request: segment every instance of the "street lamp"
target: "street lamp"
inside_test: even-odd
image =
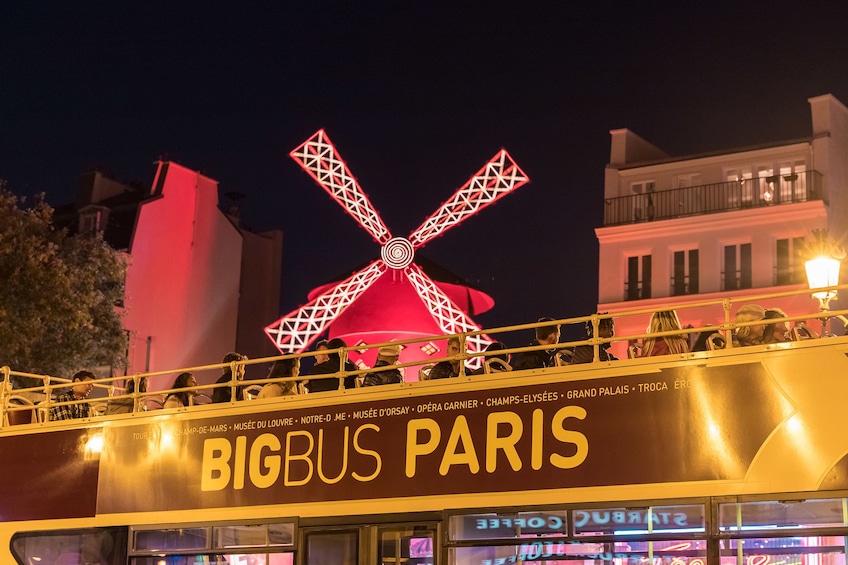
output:
[[[838,294],[836,290],[828,288],[839,285],[840,260],[845,256],[845,251],[828,237],[826,230],[814,230],[813,257],[805,262],[806,273],[809,288],[814,291],[811,296],[819,301],[819,307],[822,312],[828,312],[830,301],[836,299]],[[828,335],[827,326],[829,316],[825,315],[822,319],[822,336]]]

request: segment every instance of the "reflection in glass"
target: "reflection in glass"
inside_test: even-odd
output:
[[[650,561],[651,565],[706,565],[706,540],[665,540],[663,541],[622,541],[611,543],[586,543],[543,541],[535,541],[519,545],[463,547],[449,549],[449,562],[453,565],[505,565],[513,563],[543,563],[547,565],[599,565],[605,563],[616,565],[644,565]]]
[[[814,499],[810,500],[786,501],[764,501],[737,503],[724,503],[719,505],[719,530],[732,530],[737,529],[750,530],[755,529],[800,528],[848,525],[848,510],[845,505],[845,499]]]
[[[434,548],[435,530],[426,526],[418,527],[384,528],[379,529],[378,563],[382,565],[394,565],[402,563],[406,565],[434,565]]]

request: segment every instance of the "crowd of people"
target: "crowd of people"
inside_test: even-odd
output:
[[[483,357],[483,366],[474,370],[464,367],[461,358],[461,340],[456,335],[447,339],[446,359],[432,366],[422,377],[431,380],[454,378],[462,374],[477,375],[486,372],[518,371],[598,361],[605,362],[619,360],[609,350],[615,335],[614,318],[600,312],[585,324],[585,341],[594,340],[596,330],[599,343],[560,347],[561,329],[553,318],[540,318],[534,330],[534,338],[526,350],[512,354],[498,352],[509,348],[498,340],[487,347]],[[318,341],[314,349],[313,364],[307,375],[314,378],[302,379],[300,358],[286,358],[274,362],[264,384],[254,397],[262,399],[335,390],[403,383],[403,373],[397,367],[402,349],[399,345],[386,345],[378,349],[374,370],[359,377],[351,374],[339,379],[337,373],[358,371],[358,367],[339,353],[347,344],[340,338]],[[677,354],[726,347],[725,337],[717,332],[688,333],[673,308],[652,313],[646,333],[653,334],[629,347],[630,357],[648,357]],[[733,347],[784,342],[792,339],[784,310],[749,304],[741,307],[735,314],[736,330],[732,333]],[[96,377],[92,372],[83,370],[73,375],[69,389],[56,396],[50,415],[51,421],[91,417],[92,410],[88,400]],[[246,356],[232,351],[223,357],[223,374],[216,380],[211,403],[226,403],[247,398],[244,381]],[[126,413],[146,409],[140,398],[149,390],[146,376],[126,379],[123,396],[108,401],[106,414]],[[182,372],[175,378],[162,405],[168,409],[189,407],[195,403],[198,383],[192,372]]]

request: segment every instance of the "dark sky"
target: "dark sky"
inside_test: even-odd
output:
[[[48,1],[5,3],[0,10],[0,176],[16,194],[46,193],[51,205],[68,203],[80,173],[93,166],[109,168],[119,179],[149,182],[150,164],[161,154],[219,180],[221,192],[245,193],[242,209],[245,223],[256,230],[279,228],[285,232],[281,314],[305,302],[308,290],[379,255],[378,245],[286,155],[319,128],[325,128],[394,235],[407,235],[502,147],[508,150],[532,182],[426,246],[421,252],[492,295],[497,306],[475,319],[484,326],[530,322],[543,315],[562,317],[590,314],[597,299],[597,243],[593,230],[602,219],[603,174],[609,151],[609,129],[628,127],[674,156],[810,136],[809,97],[829,92],[848,103],[848,2],[745,3],[439,2],[80,2]]]

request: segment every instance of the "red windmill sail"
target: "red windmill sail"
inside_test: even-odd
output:
[[[265,331],[282,353],[301,352],[384,274],[390,269],[401,271],[410,283],[441,331],[448,334],[476,331],[480,329],[437,285],[420,267],[413,263],[415,250],[527,182],[528,178],[505,151],[501,150],[416,229],[407,238],[393,237],[323,130],[319,131],[289,154],[372,236],[381,247],[381,257],[346,279],[330,287],[307,303],[267,327]],[[468,336],[467,344],[469,352],[481,352],[493,341],[486,335]]]

